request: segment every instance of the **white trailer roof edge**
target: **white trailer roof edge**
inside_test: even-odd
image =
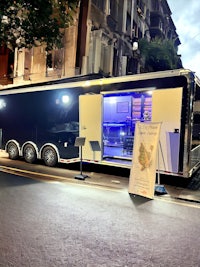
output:
[[[139,81],[148,79],[152,79],[169,77],[186,75],[193,74],[196,78],[196,80],[200,86],[200,81],[191,70],[185,69],[174,69],[176,70],[171,70],[155,72],[143,73],[131,75],[114,77],[105,78],[101,78],[92,80],[68,82],[64,82],[53,84],[42,84],[42,85],[34,83],[32,84],[23,85],[19,85],[18,87],[14,86],[15,87],[7,86],[0,88],[0,95],[14,94],[19,93],[29,92],[33,92],[33,87],[35,92],[36,91],[41,91],[52,90],[70,88],[84,87],[87,88],[90,86],[98,86],[106,85],[114,83],[119,83],[135,81]],[[59,81],[55,79],[52,83],[56,81]]]

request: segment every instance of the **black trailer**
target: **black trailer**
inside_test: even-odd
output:
[[[88,75],[42,83],[15,87],[4,87],[0,92],[0,110],[1,148],[6,151],[11,159],[24,158],[27,162],[32,163],[37,159],[41,159],[49,166],[53,166],[58,162],[68,163],[80,160],[79,147],[75,146],[76,137],[85,137],[85,144],[82,148],[82,158],[85,162],[130,168],[132,162],[135,122],[140,121],[162,122],[160,138],[160,146],[159,172],[166,174],[188,178],[197,173],[200,165],[200,108],[200,81],[191,70],[180,69],[167,71],[132,75],[127,76],[106,78],[95,75]]]

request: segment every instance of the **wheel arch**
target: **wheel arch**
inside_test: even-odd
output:
[[[22,154],[22,153],[19,142],[17,140],[13,139],[12,139],[8,141],[7,142],[5,146],[5,151],[8,152],[8,147],[10,143],[14,143],[17,147],[19,152],[20,157]]]
[[[34,142],[30,141],[26,141],[22,146],[21,150],[22,152],[22,156],[27,163],[31,163],[31,164],[35,163],[38,158],[38,148],[36,144]]]
[[[39,158],[39,153],[37,145],[33,142],[31,141],[27,141],[22,145],[21,150],[22,156],[24,153],[24,149],[26,145],[30,145],[33,146],[36,152],[37,158]]]
[[[39,154],[39,158],[42,159],[42,153],[45,147],[49,146],[53,148],[55,151],[57,155],[58,163],[60,160],[60,156],[59,151],[56,145],[55,145],[51,143],[45,143],[40,149]]]

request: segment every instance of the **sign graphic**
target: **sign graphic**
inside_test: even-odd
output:
[[[129,193],[143,196],[148,198],[153,199],[154,195],[154,191],[156,176],[156,169],[157,157],[159,138],[161,123],[143,122],[137,122],[136,124],[134,140],[133,153],[132,166],[130,174],[129,183]]]

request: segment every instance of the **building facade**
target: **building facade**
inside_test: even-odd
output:
[[[63,77],[69,77],[82,74],[96,73],[100,72],[108,76],[117,76],[133,74],[141,71],[142,62],[140,52],[137,41],[142,38],[150,40],[156,37],[173,40],[176,49],[180,43],[175,26],[171,17],[171,11],[166,0],[85,0],[81,0],[79,10],[74,19],[74,24],[65,30],[65,35],[63,39],[63,48],[47,53],[44,46],[35,47],[29,50],[25,48],[12,52],[7,49],[0,49],[0,62],[4,62],[0,66],[0,84],[12,83],[17,84],[22,84],[55,79]]]

